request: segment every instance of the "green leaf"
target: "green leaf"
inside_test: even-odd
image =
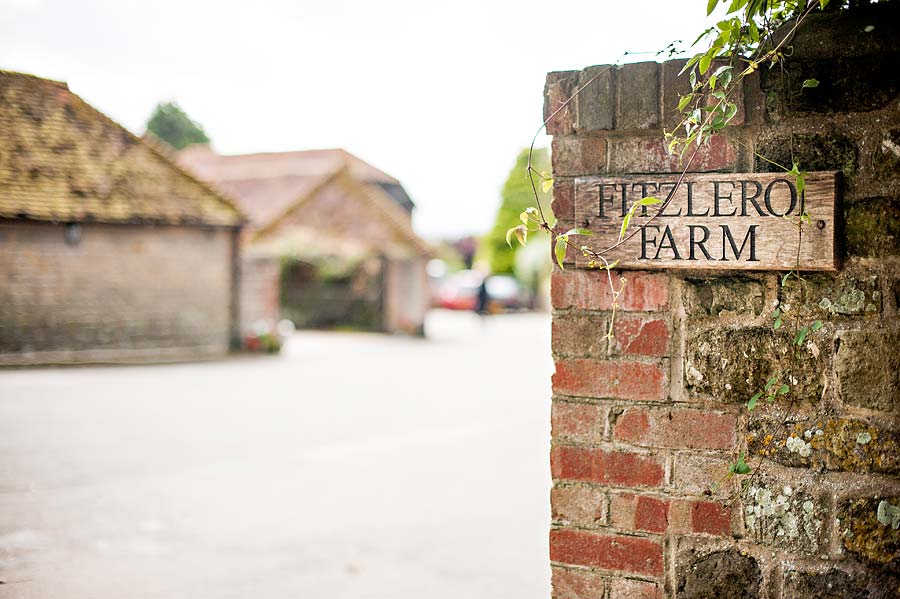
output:
[[[778,380],[778,377],[776,376],[772,376],[767,382],[764,388],[767,392]]]
[[[579,228],[574,228],[565,232],[562,236],[567,237],[571,235],[578,235],[589,236],[593,235],[593,232],[587,229]]]
[[[729,466],[729,472],[733,474],[743,475],[750,473],[751,469],[745,462],[745,454],[741,453],[737,461],[733,464]]]
[[[819,82],[817,79],[811,78],[804,80],[804,81],[802,85],[802,89],[809,88],[815,88],[819,86]]]
[[[524,225],[520,225],[514,228],[516,238],[517,238],[519,242],[523,247],[526,243],[528,230]]]
[[[619,238],[620,240],[624,238],[631,219],[634,213],[633,211],[629,211],[624,218],[622,224]]]
[[[720,0],[708,0],[707,9],[707,16],[711,15],[711,14],[717,5],[719,1]]]
[[[813,332],[820,330],[823,326],[823,324],[821,321],[817,320],[812,324],[811,328]]]
[[[784,395],[788,393],[789,391],[789,386],[786,384],[782,384],[777,393],[779,395]]]
[[[763,394],[763,392],[759,392],[752,396],[747,405],[748,411],[753,411],[757,405],[758,401]]]
[[[636,206],[650,206],[662,203],[662,200],[655,197],[649,196],[641,199],[636,202]]]
[[[797,332],[794,339],[794,343],[799,346],[803,343],[809,331],[809,327],[804,326]]]
[[[708,70],[715,51],[714,49],[711,49],[700,59],[698,67],[701,74],[705,74]]]
[[[697,87],[696,70],[691,70],[689,77],[690,85],[691,83],[691,88],[694,89]],[[699,55],[696,56],[698,57],[694,57],[698,59]]]
[[[555,256],[557,263],[561,269],[564,269],[563,263],[566,255],[567,241],[566,236],[561,235],[556,238],[555,246],[554,250]]]
[[[680,112],[684,110],[689,104],[694,95],[688,94],[681,97],[679,101],[677,110]]]
[[[781,317],[777,318],[773,324],[773,330],[777,330],[782,327],[783,322]]]
[[[547,178],[542,180],[541,184],[541,188],[542,192],[547,193],[552,189],[554,182],[554,178]]]
[[[772,314],[772,317],[775,318],[779,318],[782,314],[780,308],[776,308]]]
[[[516,227],[512,227],[507,230],[506,235],[506,241],[509,247],[512,248],[512,238],[515,233]]]
[[[602,270],[610,270],[614,268],[619,264],[620,260],[619,261],[618,259],[606,265],[606,264],[600,266],[598,267]]]

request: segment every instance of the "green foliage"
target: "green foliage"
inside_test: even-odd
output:
[[[195,143],[208,143],[210,140],[199,124],[189,118],[187,114],[174,102],[165,102],[157,105],[146,126],[147,131],[178,150]]]
[[[535,197],[527,174],[528,150],[523,150],[517,157],[515,166],[511,171],[501,191],[501,202],[493,228],[481,239],[478,251],[478,257],[488,262],[493,273],[513,273],[516,253],[520,246],[512,243],[514,235],[522,245],[526,241],[528,229],[535,231],[541,223],[535,207]],[[537,194],[546,218],[552,223],[552,216],[550,212],[550,191],[552,181],[548,174],[538,183]],[[548,152],[544,148],[533,151],[532,167],[540,173],[548,173],[550,168]]]

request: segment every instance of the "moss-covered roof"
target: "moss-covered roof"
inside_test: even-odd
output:
[[[137,137],[89,105],[69,90],[66,84],[19,73],[0,71],[0,217],[62,222],[146,223],[217,226],[238,226],[244,218],[230,201],[174,164],[165,150]]]

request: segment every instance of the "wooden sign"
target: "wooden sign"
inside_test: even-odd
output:
[[[631,175],[612,177],[581,177],[575,179],[575,227],[590,230],[594,236],[572,237],[575,246],[588,245],[597,251],[619,243],[622,223],[634,203],[646,197],[655,197],[664,201],[671,196],[662,213],[651,220],[661,206],[639,206],[633,214],[626,235],[635,235],[604,256],[611,261],[620,260],[618,267],[648,269],[672,268],[758,270],[837,270],[835,249],[837,181],[837,172],[814,172],[806,175],[804,193],[798,193],[795,177],[783,173],[713,174],[689,174],[676,186],[680,175]],[[590,259],[578,253],[576,266],[588,266]]]

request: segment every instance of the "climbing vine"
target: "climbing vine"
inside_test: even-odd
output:
[[[725,131],[739,112],[733,97],[744,79],[760,69],[784,69],[797,30],[810,14],[826,9],[829,0],[730,0],[724,18],[698,35],[691,48],[706,48],[690,56],[681,72],[687,75],[691,90],[678,98],[677,109],[681,117],[677,126],[664,132],[669,153],[678,156],[681,166],[679,177],[665,197],[645,197],[634,203],[624,216],[617,240],[607,247],[595,247],[586,242],[592,231],[580,228],[562,230],[546,219],[536,190],[548,191],[554,185],[552,175],[533,168],[530,157],[525,171],[534,194],[535,206],[520,213],[521,224],[507,230],[506,241],[511,245],[514,238],[524,245],[530,233],[543,231],[551,236],[555,260],[561,269],[570,247],[585,257],[589,268],[605,270],[612,299],[612,313],[605,335],[612,340],[616,314],[625,283],[623,276],[617,287],[611,273],[619,263],[608,256],[649,225],[663,213],[690,171],[700,149],[709,144],[712,137]],[[788,404],[781,426],[787,431],[796,400],[792,390],[797,375],[792,370],[809,337],[823,328],[822,321],[803,322],[799,315],[790,315],[788,306],[778,303],[771,313],[771,331],[780,336],[791,330],[791,366],[769,377],[765,384],[746,400],[745,408],[749,414],[784,398]],[[805,227],[811,222],[801,199],[801,215],[794,217],[784,216],[796,227],[796,261],[793,268],[782,277],[779,283],[780,293],[790,284],[805,285],[801,270],[800,249]],[[741,491],[747,490],[761,471],[762,459],[753,468],[745,453],[739,453],[723,475],[707,492],[711,494],[732,477],[743,477]],[[595,73],[550,113],[532,140],[529,156],[542,129],[568,107],[574,99],[615,65]],[[799,198],[804,196],[807,174],[793,158],[789,167],[754,153],[759,159],[782,171],[794,180]],[[896,527],[900,524],[900,509],[884,502],[879,507],[879,520]],[[809,442],[791,434],[786,441],[786,448],[803,456],[810,451]],[[707,15],[711,15],[724,0],[707,0]],[[638,209],[649,217],[634,228],[631,224]],[[800,91],[818,87],[819,80],[806,78]],[[673,43],[659,53],[677,54],[677,43]]]

